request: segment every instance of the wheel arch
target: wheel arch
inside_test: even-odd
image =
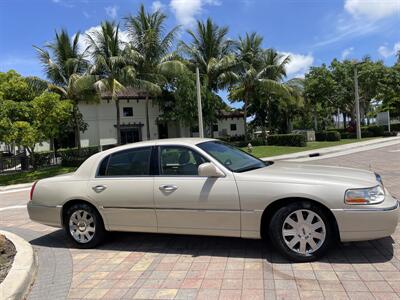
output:
[[[65,215],[68,209],[72,206],[76,204],[85,204],[91,207],[95,210],[97,211],[97,212],[100,216],[105,229],[107,229],[107,227],[104,216],[103,215],[98,208],[98,207],[89,201],[82,199],[72,199],[67,201],[62,205],[61,212],[61,224],[64,228]]]
[[[284,198],[276,200],[268,205],[264,210],[261,218],[260,227],[260,234],[262,238],[268,238],[268,230],[272,217],[277,210],[282,207],[290,203],[297,201],[306,201],[321,208],[326,214],[329,219],[333,229],[336,240],[340,240],[340,234],[336,218],[330,209],[320,202],[309,198],[303,197],[287,197],[289,198]]]

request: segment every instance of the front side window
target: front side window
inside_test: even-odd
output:
[[[142,147],[144,148],[131,149],[118,152],[112,154],[108,157],[104,159],[100,165],[99,170],[98,176],[150,176],[150,161],[152,149],[151,147]]]
[[[196,145],[213,157],[231,171],[236,172],[243,172],[265,167],[269,164],[262,161],[228,144],[220,142],[205,142]]]
[[[190,149],[190,148],[178,146],[165,146],[160,148],[160,175],[177,176],[198,176],[198,166],[203,163],[207,162],[207,160],[195,151]]]

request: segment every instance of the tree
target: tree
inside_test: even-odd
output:
[[[215,93],[224,88],[228,87],[228,85],[236,80],[235,67],[236,69],[236,60],[232,52],[234,43],[231,40],[227,39],[228,27],[221,27],[215,24],[209,17],[206,22],[198,21],[196,31],[188,30],[191,39],[190,43],[181,42],[179,46],[182,53],[188,57],[188,66],[193,72],[197,66],[201,75],[202,85],[208,90],[205,105],[208,109],[204,115],[204,118],[211,128],[216,118],[217,109],[223,104],[218,101],[219,97],[216,97]],[[211,129],[211,136],[213,132]]]
[[[79,111],[78,104],[82,101],[87,101],[98,100],[94,86],[94,78],[90,76],[86,73],[89,63],[86,58],[87,53],[87,49],[79,49],[80,32],[71,37],[66,30],[61,30],[60,32],[56,32],[54,41],[47,44],[42,48],[34,46],[37,52],[47,78],[52,82],[49,89],[60,94],[65,99],[71,100],[74,106],[73,113],[73,117],[75,140],[75,146],[80,147],[80,133],[87,127],[83,123],[81,115]]]
[[[336,92],[336,83],[333,77],[331,72],[324,63],[319,67],[311,67],[309,72],[305,75],[304,88],[304,94],[307,110],[311,111],[314,117],[314,129],[318,131],[318,124],[319,118],[325,119],[328,115],[330,117],[332,113],[332,109]]]
[[[171,53],[170,51],[179,27],[175,27],[170,31],[165,34],[165,25],[166,15],[159,10],[152,13],[147,12],[142,4],[136,16],[129,15],[126,19],[126,27],[130,36],[129,49],[135,63],[136,75],[134,85],[146,91],[146,131],[147,139],[150,140],[149,105],[149,95],[157,96],[161,94],[163,88],[167,83],[169,77],[178,75],[186,71],[185,65],[180,61],[175,53]]]
[[[61,100],[59,94],[45,92],[40,95],[29,102],[20,102],[9,100],[4,100],[0,101],[0,140],[10,144],[13,143],[18,146],[22,147],[27,150],[31,157],[32,165],[36,168],[34,158],[35,144],[53,139],[58,136],[61,125],[66,123],[71,116],[73,106],[71,102],[66,100]]]
[[[377,98],[382,102],[382,106],[379,110],[385,111],[389,111],[392,118],[393,117],[400,117],[400,64],[396,64],[392,67],[386,68],[385,73],[378,87],[377,92]]]
[[[116,114],[117,122],[116,126],[117,130],[117,144],[121,144],[120,117],[120,105],[118,97],[118,93],[125,89],[125,87],[133,82],[136,74],[132,59],[132,55],[128,55],[128,53],[124,53],[123,44],[120,38],[119,25],[117,25],[113,22],[106,21],[101,24],[100,29],[93,32],[87,35],[88,40],[91,53],[94,63],[91,69],[91,74],[97,75],[98,79],[95,84],[96,88],[100,93],[105,92],[110,92],[112,100],[116,106]]]
[[[250,34],[246,33],[245,37],[240,37],[236,47],[237,51],[238,70],[236,75],[237,81],[230,89],[230,99],[234,100],[243,100],[244,121],[245,127],[245,140],[247,143],[247,113],[250,104],[256,105],[254,100],[257,96],[260,100],[269,98],[272,93],[289,96],[289,89],[281,83],[282,78],[286,75],[285,65],[290,61],[290,57],[280,55],[274,50],[270,49],[266,50],[262,49],[261,45],[263,40],[262,37],[253,32]],[[262,121],[263,132],[265,135],[265,127]],[[261,108],[261,103],[259,103],[258,108]],[[261,99],[261,94],[263,94]]]

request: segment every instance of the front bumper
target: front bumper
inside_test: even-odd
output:
[[[335,217],[338,225],[341,242],[360,241],[378,239],[392,235],[395,231],[399,219],[400,203],[389,195],[387,200],[385,199],[384,203],[388,203],[384,206],[374,207],[373,206],[360,208],[356,207],[341,209],[333,209],[331,210]]]
[[[32,202],[28,202],[27,208],[29,216],[31,220],[39,223],[55,227],[62,227],[61,216],[61,211],[62,207],[60,206],[49,206],[33,204]]]

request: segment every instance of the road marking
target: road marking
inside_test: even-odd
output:
[[[27,191],[31,189],[31,187],[26,188],[16,189],[12,190],[0,191],[0,195],[1,194],[15,193],[18,192]]]
[[[391,150],[387,152],[393,152],[391,153],[396,152],[400,152],[400,149],[396,150]]]
[[[26,208],[26,205],[14,205],[16,206],[11,206],[0,208],[0,211],[2,211],[16,209]]]

